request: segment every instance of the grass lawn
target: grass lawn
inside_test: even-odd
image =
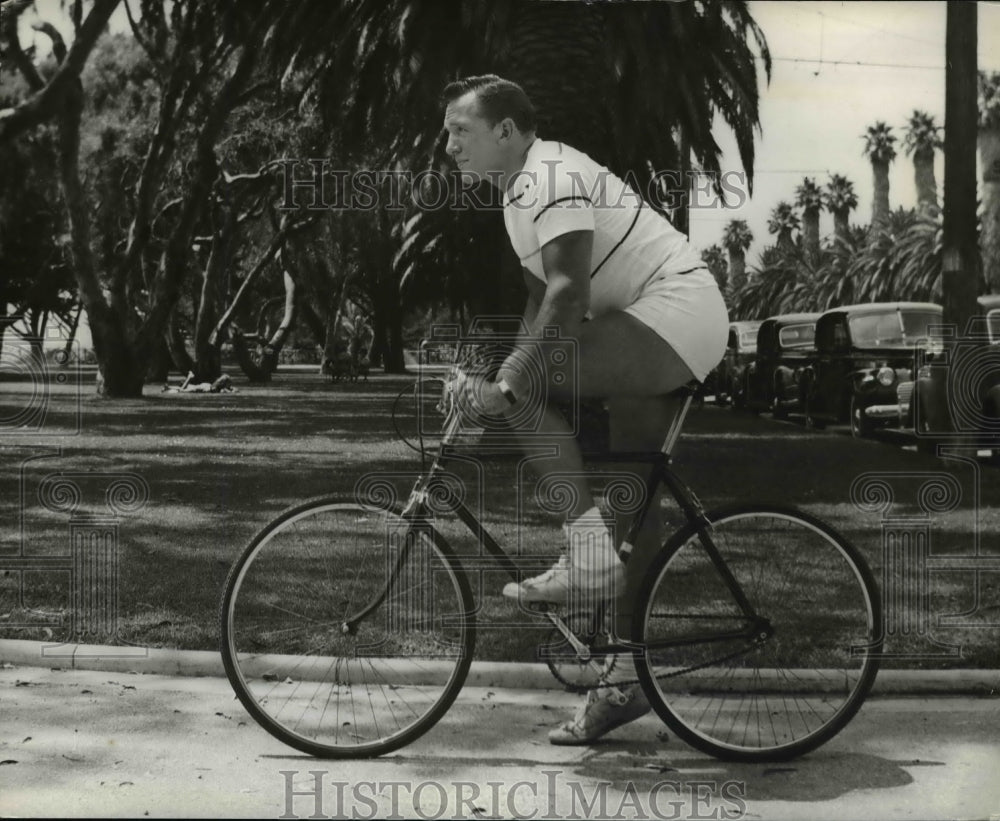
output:
[[[234,394],[170,394],[150,385],[141,400],[107,401],[93,396],[92,371],[80,383],[57,384],[41,399],[28,382],[0,383],[0,446],[5,468],[0,477],[0,637],[66,639],[71,619],[69,568],[72,541],[96,530],[117,534],[119,640],[148,646],[215,649],[218,641],[217,610],[221,587],[232,562],[257,529],[285,507],[314,495],[350,491],[364,474],[388,476],[403,498],[420,468],[419,457],[397,439],[391,416],[392,398],[415,378],[374,374],[368,383],[334,385],[305,370],[279,373],[269,386],[250,386],[238,377]],[[829,521],[862,549],[905,621],[894,622],[886,649],[911,656],[883,666],[1000,668],[1000,576],[994,571],[975,572],[954,558],[977,552],[1000,557],[1000,486],[995,469],[964,460],[943,464],[902,448],[897,441],[861,441],[708,406],[692,412],[674,465],[707,507],[742,499],[768,499],[797,505]],[[458,469],[471,504],[497,538],[530,554],[557,552],[560,542],[559,519],[540,508],[532,481],[521,476],[516,458],[470,461]],[[542,622],[520,617],[500,593],[505,574],[485,571],[474,575],[473,592],[482,591],[477,658],[530,660],[549,631]],[[887,514],[862,510],[851,501],[851,485],[865,474],[881,474],[895,495]],[[125,474],[149,490],[147,503],[108,522],[107,487]],[[31,403],[47,402],[40,432],[28,435],[2,427]],[[884,561],[901,538],[929,557],[929,568]],[[475,556],[478,544],[456,521],[445,521],[441,529],[458,551]],[[930,479],[956,493],[953,509],[921,488]],[[73,518],[58,489],[61,478],[81,489]],[[416,431],[412,401],[402,404],[400,426],[412,438]],[[82,521],[81,514],[104,515],[105,522]]]

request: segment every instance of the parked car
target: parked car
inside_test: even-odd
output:
[[[789,412],[799,408],[801,399],[800,380],[803,369],[811,363],[815,354],[814,341],[818,313],[798,313],[769,317],[762,322],[757,334],[757,349],[755,359],[746,367],[744,383],[744,403],[750,410],[770,410],[776,418],[786,418]]]
[[[1000,457],[1000,295],[986,295],[977,300],[982,313],[974,318],[947,359],[943,355],[943,344],[924,352],[914,381],[900,383],[897,394],[906,427],[916,432],[918,450],[935,454],[938,443],[948,441],[951,435],[962,437],[965,443],[979,440],[980,449],[991,449],[995,461]],[[950,385],[954,395],[948,397],[948,405],[954,430],[950,435],[936,435],[932,423],[937,392],[942,384]],[[932,370],[936,367],[948,368],[940,381],[933,379]]]
[[[744,393],[745,389],[744,372],[755,356],[757,348],[757,332],[762,323],[755,321],[737,321],[730,323],[726,350],[723,359],[713,373],[712,383],[716,404],[731,404],[738,409],[745,405]]]
[[[870,435],[876,428],[900,425],[904,419],[898,396],[899,384],[912,380],[916,352],[933,348],[932,328],[942,322],[942,307],[929,303],[893,302],[845,306],[828,310],[818,320],[816,330],[816,358],[803,376],[807,423],[818,428],[832,422],[850,422],[853,436],[862,437]]]

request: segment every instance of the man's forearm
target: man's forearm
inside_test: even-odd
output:
[[[524,317],[527,334],[521,334],[515,349],[507,358],[499,370],[497,380],[502,379],[519,399],[529,388],[528,381],[524,374],[530,369],[544,368],[544,362],[535,362],[532,367],[526,360],[539,355],[539,348],[531,342],[544,338],[544,328],[556,326],[562,339],[576,338],[587,307],[580,298],[567,291],[547,291],[540,304],[530,297],[526,305]]]
[[[587,310],[586,301],[569,289],[561,289],[556,291],[548,291],[539,306],[533,321],[529,326],[529,335],[535,338],[541,338],[545,327],[558,327],[562,338],[576,338]]]

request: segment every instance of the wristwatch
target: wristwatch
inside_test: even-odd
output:
[[[501,378],[496,381],[496,385],[502,394],[512,406],[517,403],[517,398],[513,391],[505,379]]]

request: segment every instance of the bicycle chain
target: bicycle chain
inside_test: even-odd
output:
[[[686,667],[671,673],[666,673],[654,676],[658,680],[664,680],[706,668],[714,664],[735,658],[751,650],[752,646],[747,648],[743,648],[732,653],[710,659],[697,665]],[[635,684],[642,684],[639,678],[629,680],[608,682],[601,682],[591,685],[578,685],[581,690],[592,690],[601,688],[629,686]],[[760,643],[754,641],[754,646]]]

